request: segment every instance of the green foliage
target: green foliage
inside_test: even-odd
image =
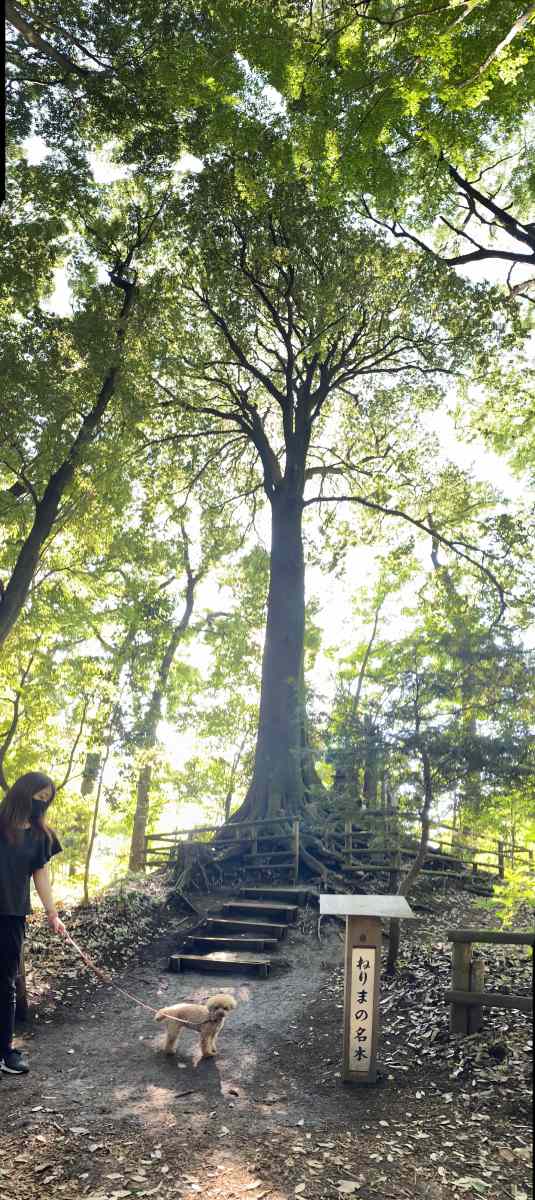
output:
[[[496,914],[503,927],[508,928],[514,927],[519,914],[523,910],[532,913],[535,902],[535,886],[533,874],[529,874],[519,861],[515,865],[506,867],[504,884],[495,887],[494,901]]]
[[[340,668],[337,700],[330,723],[331,757],[350,779],[353,800],[362,786],[361,774],[367,761],[378,760],[388,775],[390,789],[409,797],[409,808],[419,808],[421,796],[420,757],[424,750],[429,760],[435,805],[452,809],[454,817],[476,833],[524,843],[533,836],[526,821],[533,807],[531,714],[533,701],[533,657],[523,644],[517,628],[490,625],[484,596],[475,592],[473,581],[456,565],[442,566],[436,561],[426,580],[414,562],[403,561],[398,575],[392,558],[379,586],[362,610],[367,619],[368,633]],[[418,582],[418,604],[401,608],[408,631],[394,639],[382,632],[388,619],[385,601],[398,605],[410,578]],[[370,611],[379,617],[379,631],[370,639]]]
[[[0,750],[6,782],[33,765],[48,768],[63,782],[55,810],[74,871],[80,867],[95,794],[78,795],[86,754],[110,743],[109,777],[104,781],[101,829],[111,838],[131,829],[137,772],[152,764],[152,823],[173,794],[221,807],[245,786],[252,762],[269,565],[262,537],[270,465],[286,470],[291,440],[277,393],[291,393],[293,417],[309,371],[318,404],[305,436],[305,561],[342,577],[350,548],[381,543],[389,552],[364,603],[367,628],[342,668],[332,736],[363,737],[363,747],[390,758],[392,779],[407,790],[418,786],[414,755],[424,737],[441,795],[467,775],[486,801],[480,818],[497,829],[523,827],[522,777],[531,704],[523,642],[529,606],[530,519],[452,466],[441,467],[424,417],[437,409],[452,378],[463,379],[462,420],[522,472],[530,470],[533,445],[529,371],[518,364],[521,324],[496,287],[469,284],[434,260],[372,229],[365,206],[389,221],[399,218],[443,242],[432,222],[459,213],[446,164],[475,175],[491,163],[497,146],[516,155],[487,175],[528,222],[534,179],[522,142],[534,85],[534,21],[519,22],[514,0],[475,0],[422,13],[420,4],[321,4],[228,0],[168,5],[70,3],[44,0],[9,11],[10,158],[7,201],[0,218],[3,245],[0,372],[2,379],[0,579],[6,584],[28,542],[38,506],[107,379],[114,378],[113,400],[83,453],[42,547],[16,631],[0,661]],[[364,663],[374,614],[399,605],[409,630],[395,639],[377,635],[355,709],[355,679]],[[160,719],[199,740],[179,774],[157,741]],[[416,611],[406,593],[421,583],[422,544],[434,527],[439,558]],[[312,674],[320,647],[318,613],[308,601],[304,666]],[[116,330],[125,292],[120,265],[137,290],[121,354]],[[59,268],[68,280],[73,310],[58,317],[48,303]],[[100,152],[123,174],[116,184],[96,184],[91,164]],[[195,607],[170,653],[184,611],[188,568],[197,575]],[[46,154],[39,166],[28,165],[23,144],[30,131],[44,138]],[[495,627],[502,593],[511,609],[510,628]],[[199,174],[183,174],[185,149],[201,157]],[[465,556],[456,570],[451,550]]]

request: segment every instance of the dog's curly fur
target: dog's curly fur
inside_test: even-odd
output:
[[[224,992],[209,997],[204,1005],[186,1002],[160,1009],[155,1016],[155,1021],[166,1021],[166,1039],[164,1045],[164,1052],[170,1055],[174,1053],[181,1031],[189,1025],[196,1027],[200,1036],[202,1057],[213,1057],[217,1051],[217,1038],[228,1013],[237,1007],[237,1003],[233,996]],[[173,1017],[188,1023],[188,1025],[182,1025]]]

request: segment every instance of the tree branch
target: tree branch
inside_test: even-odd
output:
[[[85,722],[89,701],[86,697],[83,704],[82,713],[79,726],[69,757],[65,774],[61,782],[56,786],[56,793],[65,787],[71,776],[74,759],[76,752],[82,733]]]
[[[491,52],[480,66],[475,74],[469,78],[454,85],[462,90],[468,87],[479,79],[483,75],[485,71],[500,54],[513,40],[522,30],[535,14],[535,4],[532,4],[517,20],[496,48]]]
[[[503,616],[506,606],[504,590],[498,579],[490,569],[461,549],[459,543],[452,541],[424,522],[400,509],[388,507],[363,497],[344,495],[345,496],[323,497],[325,496],[313,497],[304,501],[303,508],[315,503],[324,503],[333,502],[338,503],[347,502],[356,503],[370,510],[380,512],[385,515],[400,518],[435,539],[441,544],[446,546],[458,556],[468,562],[488,578],[498,594],[500,607],[499,620]]]
[[[20,699],[34,660],[36,654],[32,654],[27,666],[23,671],[20,680],[19,686],[14,699],[9,701],[13,706],[13,714],[12,719],[5,734],[0,750],[0,786],[6,793],[9,787],[4,770],[4,764],[6,756],[15,736],[19,719]]]
[[[27,44],[60,66],[69,74],[73,73],[85,79],[94,76],[94,72],[79,65],[44,39],[25,19],[12,2],[12,0],[5,0],[5,12],[7,22],[15,28]]]

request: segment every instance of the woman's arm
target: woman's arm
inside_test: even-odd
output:
[[[47,865],[45,865],[33,873],[33,879],[35,887],[47,915],[48,923],[53,932],[58,933],[65,933],[65,927],[58,916],[53,898]]]

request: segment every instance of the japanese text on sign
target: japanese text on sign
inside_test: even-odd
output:
[[[374,948],[354,948],[352,953],[351,974],[349,1040],[349,1070],[369,1073],[372,1052],[374,987],[375,982],[376,952]]]

